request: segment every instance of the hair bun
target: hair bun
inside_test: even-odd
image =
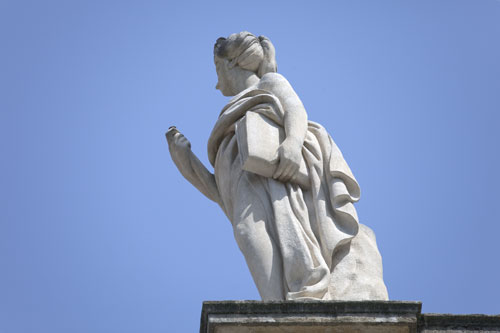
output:
[[[272,43],[267,37],[263,36],[258,37],[261,46],[262,46],[264,53],[264,57],[259,67],[257,74],[260,78],[267,73],[272,72],[277,72],[277,66],[275,56],[275,49]]]

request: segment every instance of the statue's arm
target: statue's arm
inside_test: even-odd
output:
[[[283,125],[286,134],[286,138],[281,145],[279,151],[280,163],[273,177],[285,182],[291,179],[299,168],[300,164],[302,147],[307,133],[307,113],[301,101],[288,81],[281,75],[277,73],[270,73],[263,76],[259,84],[259,88],[272,92],[280,101],[284,111]]]
[[[304,106],[291,85],[281,74],[275,73],[269,73],[264,76],[259,83],[260,88],[272,92],[280,101],[284,111],[284,127],[287,140],[296,141],[298,145],[302,146],[307,132],[307,114]]]
[[[221,205],[220,197],[214,175],[210,172],[206,168],[191,150],[191,144],[175,127],[171,127],[166,134],[169,149],[172,159],[180,172],[187,180],[209,199]]]

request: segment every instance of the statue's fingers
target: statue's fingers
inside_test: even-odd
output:
[[[179,132],[175,126],[171,126],[165,134],[167,141],[171,141],[174,137],[175,134]]]
[[[172,133],[179,132],[179,131],[175,126],[171,126],[167,131],[167,133]]]
[[[290,174],[293,169],[293,164],[289,162],[285,168],[285,169],[281,175],[280,180],[280,181],[285,182],[287,182],[290,178]]]
[[[299,170],[299,165],[294,165],[293,169],[290,176],[290,180],[293,181],[293,180],[297,174]]]
[[[273,175],[274,180],[275,179],[279,179],[283,172],[284,172],[286,165],[283,160],[280,160],[279,164],[277,169]]]
[[[183,136],[179,138],[179,143],[187,145],[190,149],[191,148],[191,144],[189,140],[184,136]]]
[[[173,136],[174,139],[176,143],[180,143],[184,138],[185,140],[185,138],[182,133],[181,133],[177,131]]]
[[[282,176],[283,181],[286,182],[290,181],[292,177],[295,173],[296,169],[296,165],[290,161]]]
[[[296,164],[292,163],[290,163],[290,165],[286,170],[284,174],[285,181],[290,181],[296,173],[298,169],[298,167]]]

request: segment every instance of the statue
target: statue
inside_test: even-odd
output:
[[[269,39],[263,36],[257,37],[247,31],[217,39],[214,49],[214,58],[218,79],[217,88],[225,96],[234,96],[222,110],[208,141],[208,157],[215,171],[212,175],[192,152],[190,143],[175,127],[171,127],[166,134],[171,157],[183,176],[208,198],[219,204],[232,224],[236,241],[244,256],[255,283],[263,300],[292,300],[309,299],[332,300],[388,300],[388,294],[382,278],[382,263],[373,232],[360,223],[353,203],[359,200],[360,188],[336,144],[321,125],[308,120],[304,106],[288,81],[277,72],[274,47]]]

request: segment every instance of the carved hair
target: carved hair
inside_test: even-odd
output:
[[[249,32],[244,31],[239,33],[231,34],[227,39],[222,37],[218,39],[214,47],[214,56],[225,59],[230,60],[230,67],[238,66],[243,69],[251,71],[255,73],[260,77],[267,73],[277,71],[277,66],[275,58],[275,50],[270,40],[264,36],[257,37]]]

